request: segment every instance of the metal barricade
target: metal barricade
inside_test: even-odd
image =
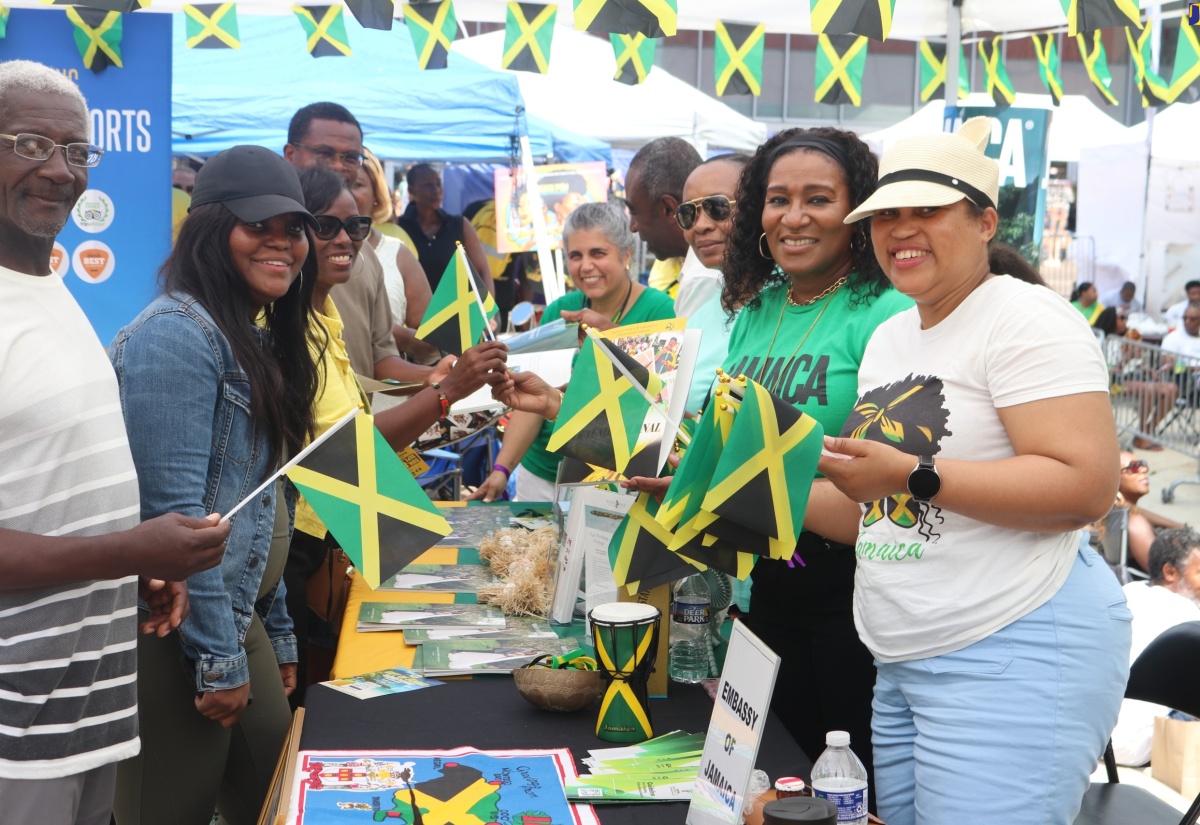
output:
[[[1102,343],[1110,378],[1110,396],[1115,422],[1120,433],[1149,440],[1200,461],[1200,394],[1197,390],[1197,379],[1200,375],[1200,365],[1189,365],[1181,358],[1163,350],[1158,346],[1109,334]],[[1173,501],[1175,488],[1182,484],[1200,484],[1200,463],[1196,476],[1174,480],[1162,493],[1163,502]]]

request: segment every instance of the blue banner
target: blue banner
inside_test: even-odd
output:
[[[12,9],[5,38],[0,41],[0,60],[30,59],[57,69],[78,84],[89,104],[92,142],[106,150],[99,167],[90,170],[88,187],[56,242],[51,266],[62,276],[105,344],[156,295],[156,272],[169,253],[171,241],[171,14],[143,13],[123,14],[122,69],[114,65],[97,74],[85,68],[75,42],[75,30],[62,7],[42,9]]]

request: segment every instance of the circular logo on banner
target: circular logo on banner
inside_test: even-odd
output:
[[[74,223],[82,230],[89,233],[98,233],[107,229],[112,223],[114,216],[114,206],[110,197],[101,190],[87,189],[82,195],[76,204],[72,212]]]
[[[56,241],[53,246],[50,256],[50,267],[52,272],[60,277],[65,277],[70,270],[70,256],[64,246],[60,243]]]
[[[82,243],[75,249],[73,257],[73,267],[76,274],[82,280],[88,283],[99,283],[108,279],[114,270],[115,260],[112,250],[104,243],[94,240],[90,240]]]

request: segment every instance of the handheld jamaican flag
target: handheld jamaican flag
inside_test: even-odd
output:
[[[187,3],[183,7],[186,23],[186,48],[218,48],[241,49],[236,6],[234,2],[192,5]]]
[[[402,8],[409,29],[419,68],[423,70],[446,69],[452,42],[460,36],[452,0],[442,0],[438,2],[406,3]]]
[[[613,79],[628,85],[637,85],[643,83],[653,66],[657,40],[638,33],[633,35],[621,34],[609,34],[610,40],[613,46],[616,60],[616,72]]]
[[[493,298],[482,286],[480,279],[472,270],[460,245],[447,267],[431,299],[421,323],[416,332],[416,337],[444,351],[460,356],[489,332],[488,322],[498,311]]]
[[[632,35],[640,33],[649,39],[675,35],[677,28],[677,0],[574,0],[574,26],[576,30],[584,30],[596,33],[603,33]]]
[[[810,0],[810,20],[813,33],[833,35],[860,35],[884,42],[890,32],[896,0]]]
[[[1090,80],[1108,105],[1118,105],[1118,101],[1111,91],[1112,77],[1108,65],[1106,52],[1102,37],[1103,31],[1095,30],[1089,35],[1080,34],[1076,36],[1083,64]]]
[[[393,25],[394,5],[393,0],[344,0],[356,19],[363,28],[390,31]]]
[[[1143,106],[1161,106],[1173,102],[1170,86],[1164,78],[1152,70],[1152,48],[1151,39],[1152,27],[1146,27],[1136,37],[1132,28],[1126,28],[1125,32],[1136,74],[1136,85],[1141,93]]]
[[[1015,91],[1006,69],[1002,55],[1002,38],[996,35],[989,44],[986,40],[982,40],[977,43],[978,52],[981,58],[985,74],[985,89],[992,98],[997,106],[1009,106],[1015,101]]]
[[[855,106],[861,105],[863,75],[867,54],[867,36],[830,35],[822,34],[818,38],[818,47],[816,51],[815,82],[815,102],[834,105],[848,103]]]
[[[1056,42],[1056,34],[1031,35],[1034,46],[1039,68],[1039,76],[1052,97],[1055,106],[1060,106],[1063,94],[1062,81],[1059,65],[1059,57]]]
[[[942,43],[934,43],[922,38],[918,47],[918,54],[920,62],[920,101],[927,102],[934,97],[942,94],[947,80],[947,66],[946,45]],[[959,50],[958,99],[961,100],[970,95],[970,85],[965,58],[960,44]]]
[[[289,478],[319,516],[372,588],[394,575],[451,532],[451,528],[376,428],[368,415],[358,413],[303,453],[286,471]]]
[[[293,5],[292,9],[299,20],[306,34],[306,49],[312,57],[336,56],[350,56],[352,52],[349,45],[341,5],[319,5],[309,6]]]
[[[670,531],[662,527],[655,518],[660,506],[654,497],[646,493],[641,493],[610,540],[609,559],[616,584],[620,587],[626,587],[631,595],[643,590],[683,578],[704,567],[692,564],[666,548],[672,536]]]
[[[1060,0],[1064,12],[1068,22],[1068,34],[1072,36],[1106,28],[1122,28],[1132,24],[1141,29],[1140,9],[1138,0]]]
[[[110,65],[122,68],[121,43],[123,33],[122,16],[120,12],[70,7],[66,11],[67,16],[74,27],[74,39],[84,65],[95,73],[100,73]]]
[[[548,74],[554,25],[558,6],[526,3],[509,2],[507,6],[505,36],[500,68]]]
[[[740,400],[740,395],[731,395],[724,376],[720,382],[695,427],[690,444],[684,450],[670,486],[656,515],[658,522],[672,532],[699,512],[701,503],[710,483],[722,447],[730,429]],[[744,390],[744,381],[737,392]]]
[[[703,503],[703,509],[725,520],[762,534],[780,543],[777,558],[788,558],[801,533],[809,490],[809,483],[789,484],[789,480],[814,478],[823,443],[823,429],[816,419],[804,414],[757,383],[750,381]]]
[[[765,24],[752,25],[731,23],[718,20],[715,27],[715,43],[714,64],[715,88],[717,95],[734,94],[761,94],[763,70]]]
[[[678,555],[695,565],[708,567],[725,573],[739,580],[745,580],[752,572],[758,556],[741,550],[738,544],[704,533],[676,551]]]

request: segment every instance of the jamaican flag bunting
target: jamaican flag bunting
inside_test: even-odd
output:
[[[356,414],[319,441],[285,472],[338,542],[372,589],[411,563],[418,556],[450,533],[451,529],[366,414]]]
[[[582,346],[547,448],[595,466],[624,473],[634,453],[650,404],[630,381],[621,375],[595,339],[589,336]]]
[[[337,56],[348,56],[352,54],[348,41],[343,15],[343,7],[339,5],[309,6],[293,5],[292,9],[298,18],[306,34],[306,48],[312,57]]]
[[[484,311],[488,312],[488,320],[496,313],[495,303],[471,270],[461,247],[451,259],[431,299],[415,336],[446,352],[461,356],[467,349],[479,342],[487,326]]]
[[[1095,30],[1089,35],[1080,34],[1076,36],[1083,64],[1091,81],[1102,97],[1110,105],[1118,105],[1118,101],[1111,91],[1112,78],[1108,65],[1106,53],[1102,37],[1103,31]]]
[[[574,29],[600,33],[634,35],[639,33],[648,38],[657,38],[675,36],[677,28],[677,0],[574,0]]]
[[[630,594],[682,578],[696,572],[697,567],[666,549],[672,535],[654,519],[660,506],[654,497],[646,493],[641,493],[612,537],[609,546],[609,558],[616,585],[627,587]]]
[[[1161,106],[1173,102],[1172,91],[1166,80],[1152,70],[1151,37],[1151,27],[1146,27],[1136,37],[1132,29],[1126,27],[1125,31],[1136,73],[1136,84],[1141,92],[1143,106]]]
[[[703,502],[703,509],[725,520],[765,535],[777,541],[775,557],[789,558],[801,532],[809,489],[809,484],[789,484],[789,479],[811,479],[814,475],[823,444],[823,429],[816,419],[802,413],[755,382],[750,382]]]
[[[830,35],[822,34],[818,38],[818,47],[816,51],[815,88],[815,101],[819,103],[835,104],[849,103],[855,106],[861,105],[863,73],[866,61],[868,37],[864,36]]]
[[[7,25],[10,13],[10,11],[7,6],[0,4],[0,39],[5,38],[7,33]]]
[[[1072,36],[1105,28],[1123,28],[1132,24],[1141,29],[1140,9],[1138,0],[1060,0],[1068,22],[1068,34]]]
[[[459,29],[451,0],[440,0],[440,2],[406,3],[403,7],[404,16],[408,25],[419,67],[423,70],[430,69],[446,69],[452,42],[459,37]]]
[[[129,13],[149,6],[149,0],[42,0],[49,5],[63,5],[76,7],[82,9],[91,9],[112,12]]]
[[[810,20],[813,33],[833,35],[860,35],[881,41],[886,40],[890,32],[896,0],[810,0]]]
[[[986,40],[979,41],[977,45],[985,73],[985,89],[992,98],[997,106],[1005,106],[1010,105],[1014,102],[1016,94],[1003,61],[1001,48],[1002,38],[996,35],[989,44]]]
[[[715,52],[714,59],[715,88],[718,96],[729,94],[761,94],[765,28],[764,24],[753,25],[730,23],[718,20],[715,25]]]
[[[1178,101],[1185,91],[1200,81],[1200,25],[1189,25],[1186,14],[1181,22],[1176,48],[1171,81],[1169,89],[1172,101]]]
[[[933,43],[923,39],[920,43],[918,49],[920,64],[920,101],[927,102],[934,97],[942,94],[947,80],[947,68],[946,47],[945,43]],[[962,100],[968,96],[970,92],[966,61],[960,44],[960,53],[958,79],[958,99]]]
[[[657,40],[638,33],[633,35],[623,34],[609,34],[610,40],[613,46],[616,63],[616,72],[613,79],[628,85],[637,85],[644,82],[653,66]]]
[[[236,5],[233,1],[220,3],[191,5],[186,3],[183,7],[186,24],[186,48],[219,48],[240,49],[240,41]]]
[[[75,28],[74,38],[84,66],[99,74],[110,65],[122,68],[121,43],[123,32],[121,12],[69,7],[66,11],[68,18]]]
[[[500,68],[548,74],[549,64],[557,6],[526,3],[509,2],[507,6],[505,36]]]
[[[344,0],[356,19],[363,28],[390,31],[393,23],[394,7],[394,0]]]
[[[1060,105],[1063,94],[1062,81],[1059,65],[1059,58],[1055,34],[1034,34],[1032,38],[1039,67],[1039,74],[1042,81],[1051,95],[1055,106]]]

